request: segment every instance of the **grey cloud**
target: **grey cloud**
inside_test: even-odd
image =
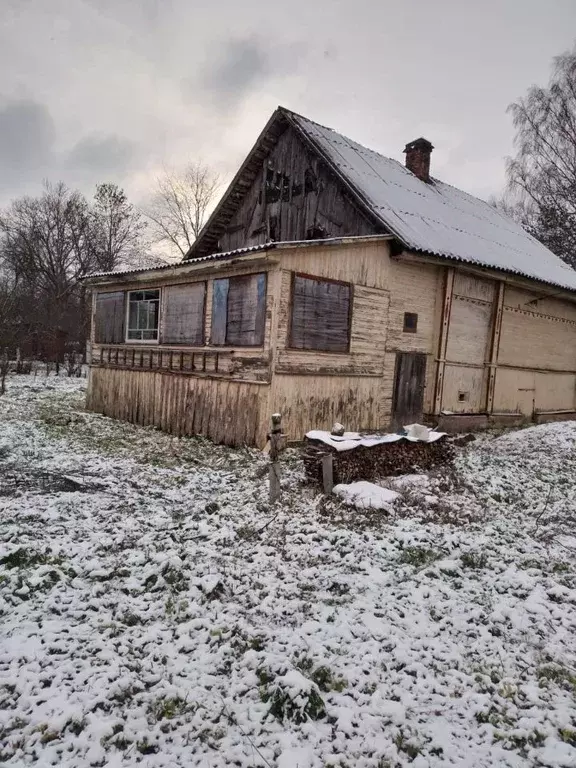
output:
[[[24,185],[46,171],[53,161],[53,151],[56,134],[54,123],[47,107],[35,101],[22,99],[7,101],[0,108],[0,189],[8,190],[16,186]]]
[[[264,80],[271,74],[271,62],[267,51],[261,42],[256,38],[248,38],[229,41],[222,46],[222,54],[211,69],[206,72],[203,81],[203,85],[207,90],[215,92],[220,99],[240,101],[245,94],[251,90],[256,82]]]
[[[79,177],[91,176],[95,173],[100,179],[104,175],[112,173],[116,175],[124,173],[133,167],[136,159],[136,145],[130,140],[114,135],[88,135],[80,140],[69,153],[66,160],[66,166],[74,176]]]
[[[71,186],[76,186],[88,194],[96,183],[103,181],[114,181],[121,184],[135,167],[138,160],[138,147],[133,141],[114,134],[89,134],[84,136],[71,147],[57,150],[56,145],[57,132],[54,121],[47,106],[33,99],[0,100],[0,206],[4,205],[12,198],[25,194],[37,194],[44,179],[52,181],[61,180]]]
[[[285,43],[268,41],[256,36],[249,36],[222,41],[219,47],[220,52],[214,60],[207,63],[201,71],[199,85],[216,106],[225,105],[227,109],[240,103],[246,96],[255,91],[264,83],[276,77],[282,77],[298,69],[306,51],[306,46],[301,43]],[[185,82],[188,89],[193,89],[196,84],[189,80]]]

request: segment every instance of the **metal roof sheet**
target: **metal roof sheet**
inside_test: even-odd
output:
[[[409,249],[507,271],[576,291],[576,272],[513,221],[488,203],[434,178],[431,183],[423,182],[396,160],[388,158],[304,117],[285,110],[291,119],[390,231]]]
[[[187,259],[176,263],[153,267],[134,268],[126,270],[116,270],[104,272],[91,273],[84,277],[85,280],[100,277],[105,277],[117,275],[120,276],[136,273],[160,271],[173,271],[182,267],[186,267],[196,263],[220,260],[243,254],[270,249],[275,247],[277,243],[267,243],[258,245],[240,248],[231,251],[215,253],[209,255]]]

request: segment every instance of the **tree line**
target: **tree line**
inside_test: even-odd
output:
[[[167,170],[156,181],[155,191],[144,208],[136,208],[117,184],[98,183],[92,200],[61,182],[45,183],[39,196],[26,196],[13,200],[0,214],[0,350],[12,355],[19,349],[22,355],[61,361],[67,351],[83,351],[89,332],[89,295],[81,280],[89,273],[127,268],[153,266],[184,256],[200,230],[220,185],[219,177],[200,162],[191,164],[180,173]]]

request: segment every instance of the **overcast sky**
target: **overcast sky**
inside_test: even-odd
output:
[[[233,174],[275,107],[280,103],[387,155],[401,160],[404,144],[422,134],[433,142],[432,172],[436,176],[485,198],[501,190],[504,180],[504,157],[512,151],[513,130],[505,107],[524,93],[532,83],[547,83],[552,58],[573,46],[576,38],[576,0],[292,0],[283,3],[267,0],[0,0],[0,204],[21,193],[38,193],[43,178],[60,179],[89,193],[97,181],[113,181],[123,185],[134,201],[143,200],[161,164],[179,165],[199,157],[225,174]]]

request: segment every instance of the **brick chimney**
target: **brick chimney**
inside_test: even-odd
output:
[[[434,147],[429,141],[421,137],[407,144],[404,150],[406,157],[405,166],[421,180],[427,183],[430,183],[430,161],[431,153]]]

